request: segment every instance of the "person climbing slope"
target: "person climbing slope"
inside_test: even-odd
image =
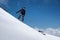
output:
[[[21,16],[22,18],[22,23],[24,20],[25,13],[26,11],[24,6],[23,8],[16,12],[17,13],[21,12],[20,13],[20,14],[18,18],[19,20]]]

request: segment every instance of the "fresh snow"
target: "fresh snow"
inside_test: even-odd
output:
[[[0,7],[0,40],[60,40],[60,37],[58,37],[51,35],[48,34],[44,35],[41,33],[35,30],[29,26],[20,21],[11,15],[3,9]]]

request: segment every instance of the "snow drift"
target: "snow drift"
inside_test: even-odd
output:
[[[55,36],[50,35],[48,34],[44,35],[35,30],[27,25],[23,23],[11,15],[3,9],[0,7],[0,40],[60,40],[60,38]]]

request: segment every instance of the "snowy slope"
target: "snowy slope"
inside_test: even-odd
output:
[[[60,38],[55,36],[50,35],[48,34],[44,35],[38,32],[32,28],[18,20],[18,19],[15,18],[7,12],[5,11],[1,8],[0,9],[0,40],[60,40]]]

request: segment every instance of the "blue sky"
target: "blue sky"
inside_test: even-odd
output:
[[[43,28],[49,28],[50,27],[55,28],[59,28],[60,26],[60,0],[1,0],[0,3],[1,4],[3,4],[0,6],[5,5],[3,7],[9,11],[11,15],[12,15],[17,18],[18,18],[19,14],[16,14],[16,10],[17,11],[23,7],[24,5],[26,8],[26,12],[25,19],[25,23],[29,25],[34,28],[34,27]],[[5,6],[6,6],[6,7],[5,8]]]

